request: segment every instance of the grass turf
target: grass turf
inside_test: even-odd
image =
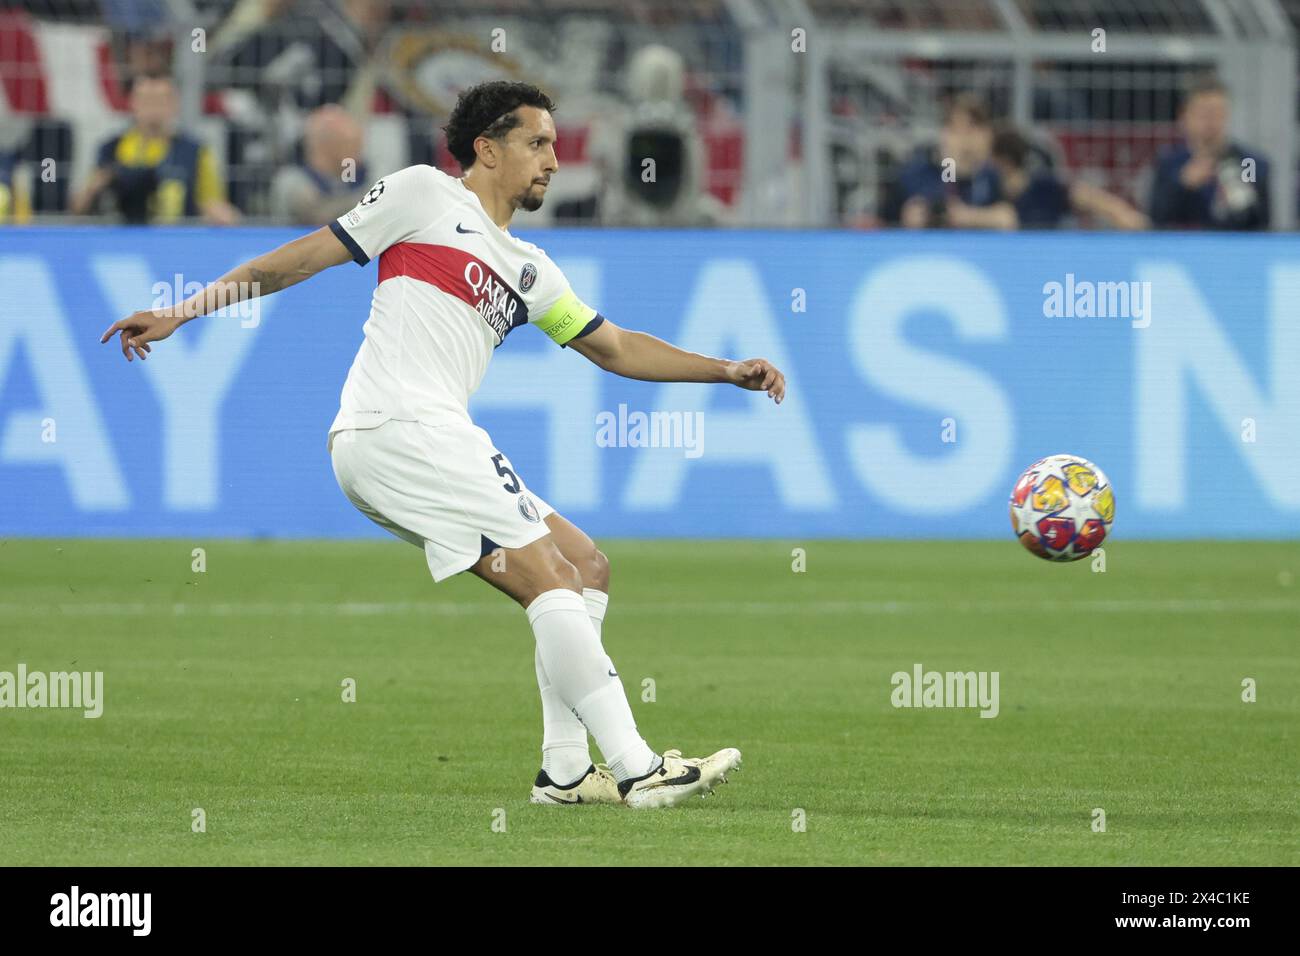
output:
[[[99,720],[68,710],[0,709],[0,864],[997,864],[1216,865],[1300,863],[1297,767],[1300,744],[1300,547],[1294,543],[1120,542],[1108,549],[1106,573],[1037,561],[1011,542],[601,542],[613,564],[612,600],[604,635],[650,745],[699,755],[730,744],[745,751],[745,768],[714,796],[668,811],[634,813],[619,807],[531,807],[526,799],[539,763],[540,725],[531,636],[521,610],[468,575],[433,586],[418,551],[398,542],[11,540],[0,541],[0,671],[103,670],[106,704]],[[919,662],[927,669],[1000,672],[1000,715],[982,720],[974,710],[894,709],[890,676]],[[1258,702],[1241,701],[1244,677],[1258,681]],[[807,571],[792,572],[792,547],[806,548]],[[191,571],[193,546],[206,548],[206,572]],[[206,812],[207,833],[191,832],[192,809]],[[342,702],[343,679],[356,679],[357,702]],[[1091,830],[1095,807],[1106,810],[1106,833]],[[641,702],[643,679],[654,679],[655,702]]]

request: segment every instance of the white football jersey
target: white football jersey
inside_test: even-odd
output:
[[[481,382],[493,352],[511,330],[528,322],[538,326],[560,346],[595,329],[604,319],[575,296],[562,272],[541,249],[502,230],[490,219],[478,197],[459,180],[429,165],[414,165],[379,179],[354,208],[329,225],[361,266],[378,255],[378,280],[361,344],[342,390],[340,410],[329,430],[375,427],[392,418],[435,425],[468,420],[467,402]]]

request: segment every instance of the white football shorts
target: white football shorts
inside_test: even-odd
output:
[[[435,582],[464,571],[497,548],[522,548],[548,533],[544,518],[555,511],[544,500],[531,493],[483,428],[466,422],[431,426],[414,421],[389,420],[373,428],[344,429],[330,435],[329,445],[335,476],[343,492],[365,516],[398,537],[422,548]]]

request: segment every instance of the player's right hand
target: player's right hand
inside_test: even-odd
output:
[[[132,350],[143,360],[151,349],[148,343],[164,339],[171,335],[180,324],[179,320],[169,315],[152,310],[136,312],[127,318],[115,323],[106,330],[101,337],[101,344],[105,343],[116,333],[120,334],[120,343],[124,357],[129,361],[133,361]]]

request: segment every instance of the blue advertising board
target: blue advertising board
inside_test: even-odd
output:
[[[558,230],[523,234],[549,251],[581,297],[615,322],[710,355],[769,358],[787,373],[789,392],[784,404],[727,386],[629,381],[606,373],[532,329],[517,330],[498,350],[470,411],[533,489],[594,536],[982,538],[1010,535],[1006,499],[1021,469],[1044,455],[1071,452],[1100,464],[1117,490],[1116,536],[1135,538],[1294,538],[1300,528],[1300,241],[1291,236]],[[282,229],[51,228],[0,231],[0,535],[383,536],[341,495],[326,450],[326,435],[367,314],[377,268],[347,263],[229,314],[197,320],[132,364],[97,337],[112,321],[205,282],[301,233]]]

